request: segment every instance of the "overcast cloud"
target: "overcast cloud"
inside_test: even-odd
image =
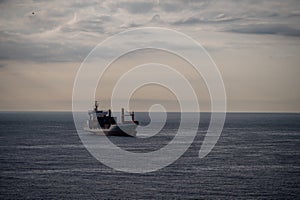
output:
[[[35,70],[30,63],[37,63],[41,66],[46,63],[55,63],[63,68],[67,62],[70,68],[70,63],[74,63],[74,71],[91,50],[100,42],[112,35],[120,32],[129,28],[151,26],[165,27],[181,31],[191,36],[205,46],[221,66],[221,70],[228,85],[233,85],[229,89],[229,96],[238,101],[236,97],[243,89],[231,89],[237,87],[231,83],[239,77],[244,80],[245,77],[231,71],[244,62],[250,67],[258,52],[264,56],[257,67],[273,66],[286,80],[290,76],[299,72],[298,64],[300,27],[300,5],[298,0],[198,0],[148,0],[86,1],[82,0],[68,1],[55,0],[51,1],[19,1],[1,0],[0,5],[0,68],[2,76],[6,76],[12,64]],[[277,97],[275,91],[268,96],[264,96],[264,100],[290,96],[286,103],[293,102],[293,107],[287,110],[300,109],[297,101],[300,100],[299,95],[284,93]],[[299,81],[293,78],[291,82],[287,81],[282,83],[280,89],[287,92],[286,88],[295,85],[299,88]],[[8,97],[2,97],[1,109],[8,107]],[[239,58],[236,62],[231,59],[236,59],[234,52],[241,53]],[[279,62],[286,67],[288,71],[283,71],[279,66]],[[8,91],[8,87],[1,86],[1,90]],[[7,91],[6,95],[19,96]],[[70,97],[62,97],[63,102]],[[271,70],[266,72],[265,78]],[[24,70],[24,77],[28,75]],[[10,81],[6,79],[6,86]],[[268,86],[272,87],[271,81]]]
[[[184,29],[186,32],[195,30],[195,25],[202,30],[207,30],[219,32],[231,32],[243,34],[269,34],[289,36],[294,36],[298,37],[300,34],[300,9],[299,2],[295,0],[279,1],[238,1],[234,0],[224,1],[194,1],[190,0],[186,1],[181,0],[153,1],[146,0],[142,1],[120,0],[122,1],[0,1],[0,11],[0,32],[1,44],[0,49],[1,59],[18,59],[22,60],[26,59],[38,61],[67,61],[83,59],[88,52],[102,39],[110,35],[132,27],[147,26],[162,26],[177,29]],[[61,56],[64,51],[64,57]]]

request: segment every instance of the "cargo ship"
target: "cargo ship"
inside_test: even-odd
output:
[[[137,125],[138,127],[139,122],[134,119],[135,115],[133,111],[128,114],[125,114],[124,108],[121,109],[121,123],[117,123],[117,117],[113,117],[110,109],[107,111],[102,110],[98,110],[99,105],[97,101],[95,101],[95,104],[93,110],[89,110],[88,112],[89,118],[87,121],[87,127],[84,129],[92,133],[110,136],[128,136],[135,137],[137,132],[136,131]],[[130,117],[130,120],[126,121],[125,119],[126,115]]]

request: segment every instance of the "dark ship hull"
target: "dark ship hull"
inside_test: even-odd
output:
[[[136,131],[137,125],[135,124],[123,124],[119,125],[113,125],[109,128],[108,129],[98,128],[94,128],[92,129],[88,128],[84,129],[86,130],[93,133],[98,135],[115,136],[122,136],[131,137],[135,137],[137,132]]]

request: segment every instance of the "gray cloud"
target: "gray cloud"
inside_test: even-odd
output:
[[[123,1],[110,1],[112,2],[107,1],[107,3],[104,3],[111,11],[116,12],[120,12],[120,9],[126,10],[128,12],[132,14],[141,14],[150,12],[154,7],[155,5],[156,4],[152,1],[146,1],[142,0],[136,1],[132,1],[126,0],[128,1],[121,0]]]
[[[195,17],[190,17],[186,19],[183,19],[173,22],[173,25],[188,25],[203,24],[207,24],[224,23],[237,21],[242,19],[240,18],[230,18],[224,17],[218,18],[206,19],[202,19]]]
[[[175,12],[180,10],[180,7],[174,3],[170,2],[171,3],[160,3],[160,5],[162,9],[163,10],[167,12]]]
[[[252,34],[274,34],[288,36],[300,36],[300,29],[294,28],[287,25],[281,24],[248,24],[246,25],[239,25],[235,27],[227,29],[226,31],[235,32],[235,33]]]
[[[120,7],[118,8],[123,8],[127,10],[129,12],[134,14],[141,13],[145,13],[149,12],[153,9],[155,5],[154,2],[148,1],[143,1],[129,2],[123,1],[125,2],[118,3],[114,5]]]
[[[7,1],[1,1],[0,24],[0,35],[1,39],[0,44],[0,59],[32,60],[40,62],[61,62],[74,60],[77,61],[83,59],[94,46],[108,36],[128,28],[143,26],[162,26],[173,28],[183,27],[187,32],[203,28],[219,32],[250,34],[264,35],[270,34],[286,36],[300,36],[299,18],[300,14],[300,6],[298,2],[294,0],[280,1],[267,1],[263,0],[254,2],[245,0],[241,1],[232,0],[226,1],[207,0],[199,1],[193,0],[137,1],[126,0],[114,1],[55,1],[33,1],[27,4]]]
[[[67,26],[62,28],[61,31],[66,32],[74,32],[79,31],[88,32],[92,32],[96,33],[101,34],[105,33],[105,23],[107,23],[103,21],[98,19],[93,19],[89,20],[82,20],[77,22],[76,25],[77,26]]]
[[[57,43],[45,42],[19,41],[6,41],[1,43],[0,52],[0,59],[5,60],[23,60],[41,62],[71,62],[82,61],[86,55],[90,52],[93,46],[75,44],[69,43],[61,44]]]

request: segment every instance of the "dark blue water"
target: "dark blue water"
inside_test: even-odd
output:
[[[222,135],[212,152],[206,158],[199,160],[198,154],[209,120],[209,114],[203,114],[199,130],[194,142],[185,154],[178,160],[169,166],[158,171],[144,174],[130,174],[113,170],[105,166],[91,156],[82,144],[76,132],[71,113],[2,113],[0,115],[0,167],[1,171],[0,180],[0,199],[7,199],[52,199],[57,198],[80,199],[175,199],[204,199],[224,199],[241,198],[248,199],[259,198],[276,199],[280,198],[291,199],[300,199],[300,114],[228,114]],[[178,126],[177,115],[173,115],[168,121],[162,132],[149,140],[133,138],[112,137],[111,141],[130,151],[148,151],[157,149],[165,145],[170,141]],[[147,121],[141,114],[140,119]]]

